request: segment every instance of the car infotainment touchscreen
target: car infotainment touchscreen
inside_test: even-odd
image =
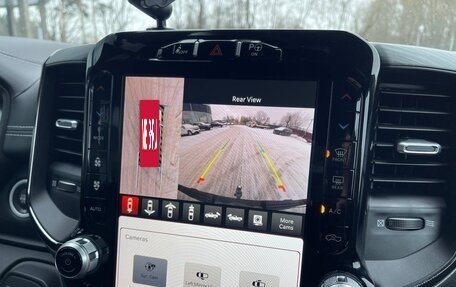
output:
[[[313,81],[180,78],[126,76],[124,80],[124,91],[121,156],[120,201],[116,286],[250,286],[299,286],[303,255],[304,220],[309,182],[315,103],[318,83]]]

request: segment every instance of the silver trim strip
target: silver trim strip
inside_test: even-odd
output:
[[[30,159],[30,165],[28,179],[27,193],[28,199],[28,208],[32,219],[38,228],[41,233],[48,241],[54,245],[54,248],[62,244],[62,243],[56,240],[47,232],[38,219],[33,209],[31,202],[31,186],[33,177],[35,152],[36,138],[38,127],[39,118],[41,106],[41,96],[38,96],[38,102],[35,123],[35,127],[33,130],[33,134],[31,146]],[[41,94],[41,86],[40,88],[39,94]]]
[[[78,122],[77,120],[67,119],[57,119],[55,123],[55,126],[58,128],[68,130],[76,130],[78,127]]]
[[[241,56],[241,50],[242,42],[240,41],[239,40],[236,44],[235,58],[236,56],[237,58]]]
[[[75,183],[63,180],[59,180],[60,183],[71,186],[76,186],[76,184]]]
[[[18,217],[23,218],[27,218],[31,215],[30,214],[27,209],[27,213],[22,213],[18,210],[16,208],[14,205],[13,201],[13,197],[16,190],[16,189],[22,185],[27,185],[27,179],[23,179],[19,181],[11,188],[9,196],[9,204],[11,211]]]
[[[406,154],[429,155],[438,155],[441,151],[441,145],[437,143],[425,140],[419,139],[406,139],[404,140],[399,140],[396,145],[396,149],[398,153]]]
[[[38,219],[31,205],[29,205],[29,212],[33,220],[42,234],[43,235],[44,235],[46,239],[54,245],[57,246],[61,245],[62,243],[56,240],[47,233],[47,232],[38,220]]]
[[[198,50],[199,46],[199,41],[196,41],[194,44],[194,48],[192,54],[193,57],[197,57]]]

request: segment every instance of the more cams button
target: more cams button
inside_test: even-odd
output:
[[[301,235],[302,229],[303,217],[298,215],[285,214],[279,213],[273,213],[272,216],[271,231],[275,233],[285,234],[290,235],[297,236]]]

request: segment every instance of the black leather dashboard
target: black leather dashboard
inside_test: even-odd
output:
[[[456,71],[456,52],[452,51],[448,51],[429,48],[405,45],[378,43],[373,43],[381,58],[382,66],[408,67],[423,68],[442,70],[446,70],[450,72]]]
[[[3,105],[3,116],[6,132],[0,134],[0,136],[6,136],[2,144],[2,149],[5,154],[16,159],[27,160],[29,156],[30,148],[36,113],[36,104],[40,81],[42,66],[46,59],[56,50],[69,47],[71,45],[59,43],[22,38],[0,37],[0,85],[6,90],[5,101]]]

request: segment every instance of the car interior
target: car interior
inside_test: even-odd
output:
[[[148,287],[219,287],[409,287],[456,287],[456,194],[451,179],[456,171],[455,131],[456,113],[456,52],[439,49],[369,41],[353,33],[340,30],[269,29],[170,29],[165,22],[172,14],[172,0],[131,0],[127,1],[156,21],[156,27],[149,30],[111,33],[94,44],[79,45],[17,37],[0,36],[0,287]]]

